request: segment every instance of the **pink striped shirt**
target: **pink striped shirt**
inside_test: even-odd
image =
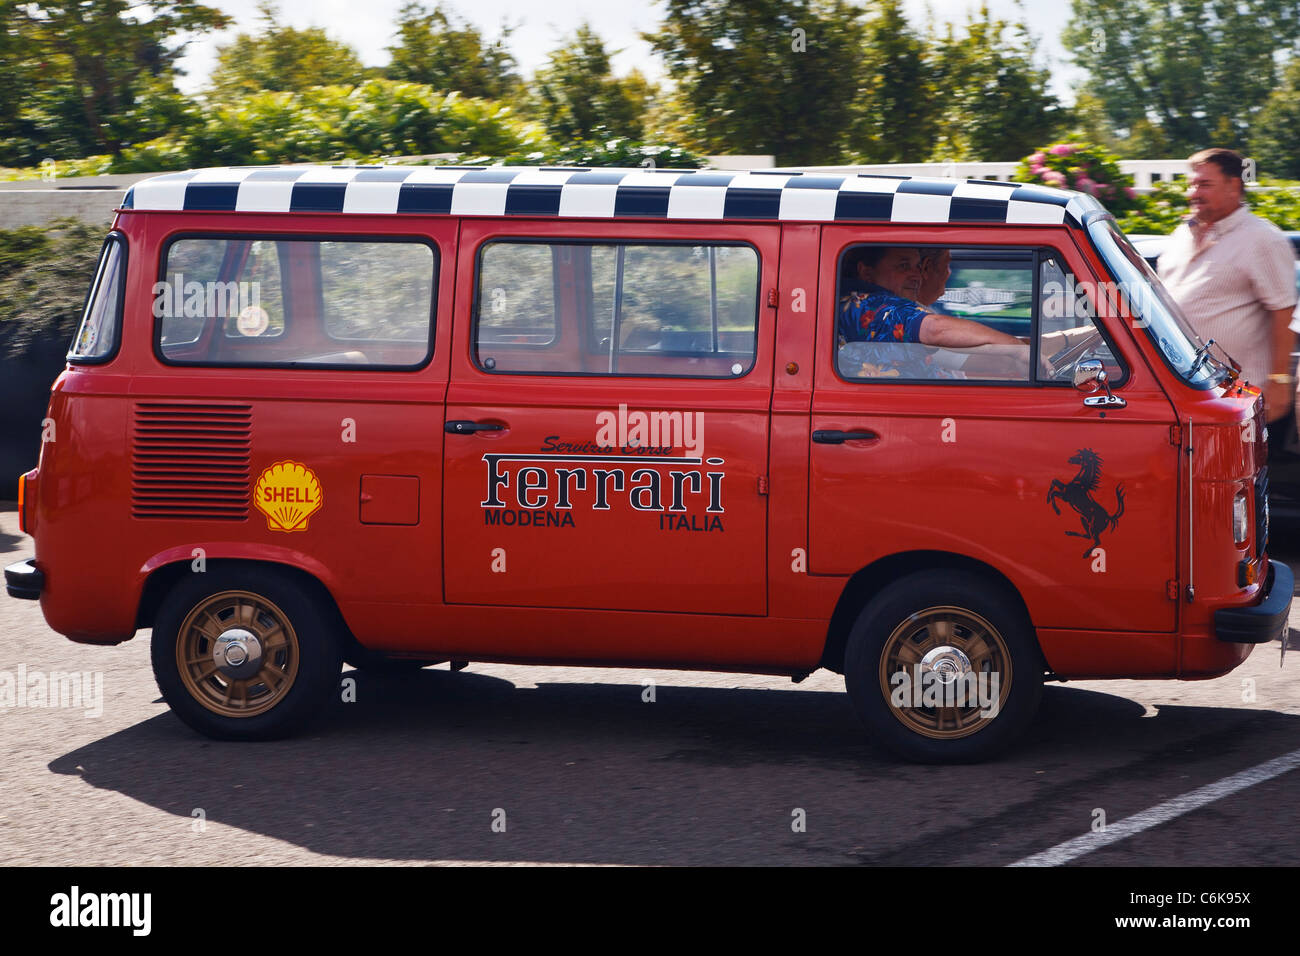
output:
[[[1252,214],[1245,205],[1208,227],[1199,250],[1188,223],[1180,224],[1158,262],[1159,276],[1203,340],[1212,339],[1242,366],[1242,378],[1262,385],[1273,370],[1273,311],[1293,308],[1297,302],[1295,255],[1287,237],[1273,223]]]

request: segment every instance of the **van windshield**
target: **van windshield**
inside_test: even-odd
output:
[[[1199,388],[1209,388],[1221,383],[1229,373],[1229,367],[1211,353],[1153,271],[1127,238],[1115,226],[1112,220],[1098,218],[1089,223],[1088,230],[1098,250],[1120,285],[1121,299],[1131,311],[1129,315],[1137,326],[1144,329],[1168,366],[1190,385]]]

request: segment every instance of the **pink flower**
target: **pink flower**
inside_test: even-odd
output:
[[[1055,170],[1048,170],[1042,176],[1043,180],[1050,185],[1059,187],[1065,185],[1066,180],[1065,175]]]
[[[1076,150],[1075,146],[1068,144],[1058,144],[1051,147],[1049,151],[1052,155],[1065,156],[1073,154]]]
[[[1041,175],[1046,171],[1047,167],[1040,162],[1035,162],[1030,169],[1031,173],[1035,175]]]
[[[1088,177],[1082,176],[1076,180],[1076,188],[1091,195],[1096,195],[1097,191],[1097,183]]]
[[[1136,190],[1132,187],[1125,187],[1125,193],[1130,200],[1136,198]]]
[[[1040,151],[1035,153],[1028,158],[1028,162],[1035,165],[1043,163],[1047,156],[1042,152]]]

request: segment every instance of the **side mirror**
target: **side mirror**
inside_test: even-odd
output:
[[[1106,384],[1108,378],[1101,361],[1093,359],[1078,361],[1073,374],[1073,385],[1077,390],[1087,393],[1092,393],[1097,391]]]
[[[1080,392],[1088,393],[1088,397],[1084,398],[1083,403],[1086,407],[1119,408],[1126,408],[1126,401],[1122,398],[1113,395],[1108,383],[1108,376],[1101,361],[1093,359],[1079,361],[1074,369],[1073,386]],[[1104,395],[1091,394],[1102,389],[1106,390]]]

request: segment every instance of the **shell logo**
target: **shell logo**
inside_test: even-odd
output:
[[[266,516],[269,531],[307,531],[308,519],[323,506],[323,491],[315,473],[305,465],[288,459],[273,464],[264,470],[256,481],[254,492],[254,506]]]

